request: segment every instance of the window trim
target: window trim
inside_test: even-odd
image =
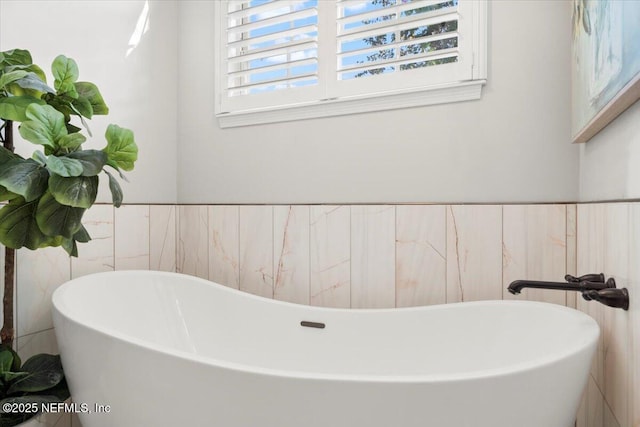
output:
[[[481,87],[486,83],[487,69],[487,32],[488,0],[470,0],[473,4],[473,39],[472,80],[426,86],[416,89],[397,90],[375,93],[278,106],[250,109],[232,112],[222,111],[223,78],[220,78],[223,51],[220,47],[225,37],[225,31],[219,23],[222,11],[221,2],[215,2],[215,15],[216,31],[214,64],[215,68],[215,114],[221,128],[228,128],[334,116],[416,107],[481,99]]]

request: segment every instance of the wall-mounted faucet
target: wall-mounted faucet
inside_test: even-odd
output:
[[[519,294],[523,288],[550,289],[576,291],[581,292],[584,299],[589,301],[594,300],[611,307],[620,308],[628,311],[629,303],[629,296],[627,288],[618,289],[613,278],[606,280],[604,274],[588,274],[578,277],[567,275],[565,277],[566,282],[558,282],[519,280],[513,281],[508,287],[508,291],[513,294]]]

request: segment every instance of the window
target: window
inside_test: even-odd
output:
[[[407,107],[479,98],[486,74],[485,59],[486,1],[474,0],[231,0],[215,2],[218,21],[216,63],[218,68],[216,112],[223,127]]]

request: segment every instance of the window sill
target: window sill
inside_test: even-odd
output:
[[[402,92],[384,93],[375,94],[364,97],[354,97],[338,99],[332,99],[305,104],[297,104],[274,108],[242,111],[216,114],[221,128],[228,128],[271,123],[327,117],[386,110],[432,105],[480,99],[482,86],[487,82],[483,79],[463,82]]]

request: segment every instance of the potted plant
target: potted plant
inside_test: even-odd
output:
[[[123,197],[121,187],[109,168],[126,180],[122,172],[132,170],[137,159],[138,149],[131,130],[110,123],[105,133],[106,145],[102,150],[84,149],[82,145],[91,134],[86,119],[91,119],[93,115],[107,115],[109,110],[97,86],[90,82],[78,81],[79,71],[75,61],[63,55],[56,57],[52,64],[53,88],[49,86],[43,69],[32,62],[30,51],[19,49],[0,52],[0,141],[0,202],[6,203],[0,209],[0,243],[5,246],[4,317],[0,336],[4,349],[0,356],[0,364],[6,368],[8,361],[14,338],[13,301],[15,250],[23,247],[34,250],[46,247],[62,246],[71,256],[78,256],[77,243],[88,242],[91,238],[82,223],[83,213],[96,201],[100,173],[104,173],[108,179],[113,206],[120,207]],[[32,156],[28,159],[14,153],[13,122],[18,123],[18,131],[23,139],[35,145]],[[19,358],[12,352],[11,367],[19,369]],[[30,360],[24,364],[30,369],[35,362]],[[0,420],[4,420],[4,414],[0,414]]]
[[[51,405],[63,402],[70,397],[64,375],[59,355],[39,354],[31,357],[22,365],[20,358],[11,348],[4,346],[0,348],[0,427],[10,427],[27,422],[40,412],[44,410]]]

